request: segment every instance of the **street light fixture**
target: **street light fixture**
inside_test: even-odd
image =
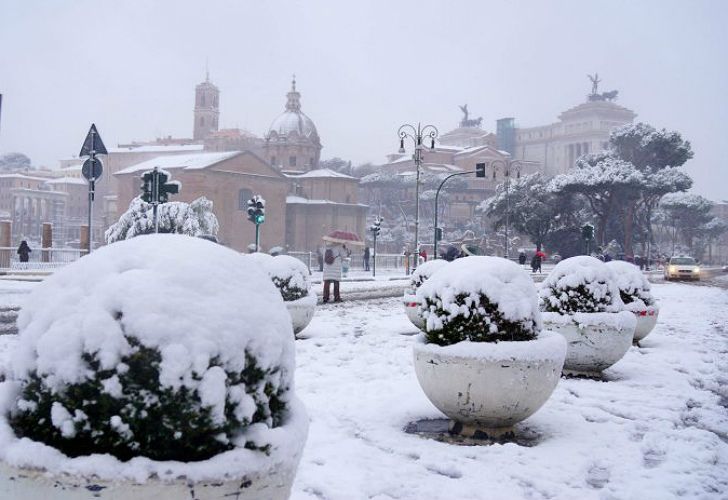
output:
[[[490,164],[493,170],[493,180],[496,180],[496,173],[499,168],[503,170],[504,180],[504,184],[506,195],[506,209],[505,226],[504,249],[504,257],[509,259],[509,247],[508,236],[509,226],[510,204],[509,199],[510,177],[511,172],[515,167],[517,179],[520,179],[520,175],[522,166],[522,162],[518,160],[493,160]]]
[[[423,128],[418,122],[417,127],[410,124],[403,124],[398,130],[398,135],[400,138],[400,147],[398,151],[401,155],[405,153],[404,143],[406,138],[412,139],[414,146],[414,151],[413,158],[415,163],[416,169],[415,212],[415,233],[414,237],[415,243],[415,259],[413,269],[417,267],[418,260],[420,251],[419,246],[419,194],[421,163],[422,165],[423,138],[429,138],[431,151],[435,146],[435,140],[439,134],[438,129],[433,125],[425,125]]]

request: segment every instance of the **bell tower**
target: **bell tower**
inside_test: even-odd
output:
[[[209,81],[209,70],[206,73],[206,80],[196,86],[195,91],[194,123],[193,126],[193,139],[197,141],[203,141],[210,133],[218,130],[219,110],[219,89]]]

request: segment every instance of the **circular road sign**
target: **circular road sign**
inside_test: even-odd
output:
[[[103,171],[103,167],[101,161],[97,158],[89,158],[83,163],[82,170],[82,174],[88,181],[97,180],[101,176]]]

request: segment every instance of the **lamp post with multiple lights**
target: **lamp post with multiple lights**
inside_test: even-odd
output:
[[[402,125],[398,130],[398,134],[400,138],[400,147],[398,153],[405,154],[404,142],[406,137],[410,139],[414,142],[414,150],[413,159],[415,163],[416,171],[415,202],[415,233],[414,237],[415,243],[415,261],[413,267],[416,269],[420,251],[419,244],[419,197],[420,175],[422,160],[422,153],[424,149],[423,143],[423,139],[430,138],[430,149],[434,149],[435,145],[435,140],[439,134],[438,129],[433,125],[426,125],[423,127],[418,123],[416,127],[409,124]]]

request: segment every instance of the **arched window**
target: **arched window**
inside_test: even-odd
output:
[[[199,124],[200,126],[204,126],[204,117],[201,116],[199,120]]]
[[[203,94],[205,93],[201,94],[201,106],[205,106],[205,94]]]
[[[252,199],[253,195],[252,190],[245,188],[239,190],[238,199],[238,210],[247,211],[247,204],[248,200]]]

